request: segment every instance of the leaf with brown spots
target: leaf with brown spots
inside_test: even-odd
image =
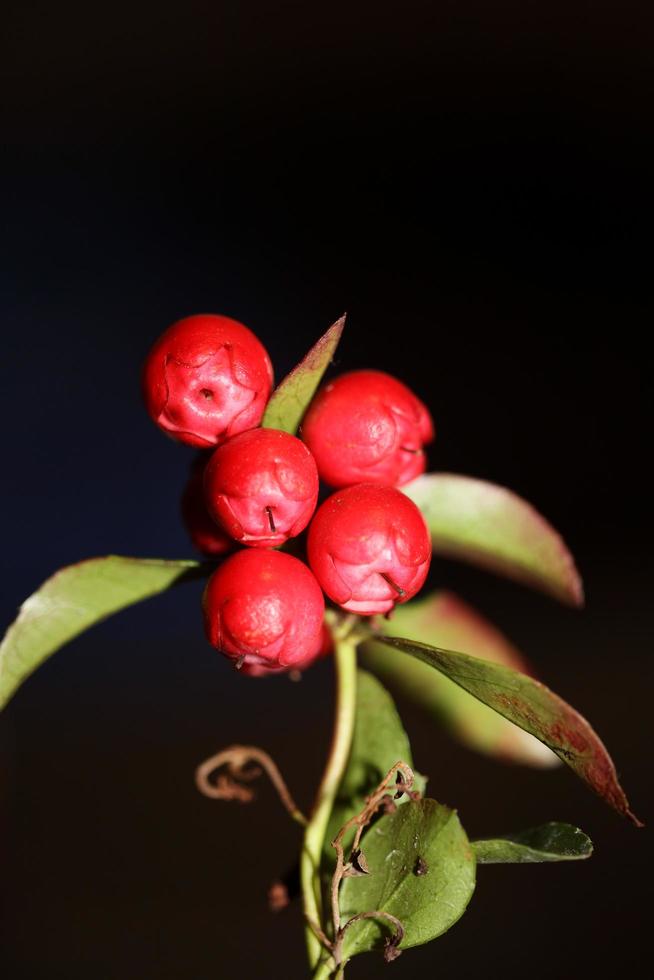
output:
[[[282,381],[271,396],[262,420],[262,426],[282,430],[291,434],[295,434],[322,378],[333,357],[345,325],[345,315],[331,326],[327,332],[319,339],[302,360]]]
[[[395,958],[392,953],[423,944],[441,936],[458,921],[465,911],[474,891],[476,863],[473,850],[455,811],[431,799],[407,802],[393,814],[383,816],[366,831],[361,845],[367,856],[370,875],[345,878],[340,894],[341,918],[344,925],[343,955],[345,963],[352,956],[384,947],[386,961]],[[400,936],[393,926],[393,918],[402,925]]]
[[[446,726],[451,733],[470,748],[509,761],[542,768],[560,765],[560,760],[542,743],[501,716],[444,676],[416,659],[399,658],[389,647],[376,642],[374,636],[362,645],[363,662],[392,690],[409,698]],[[523,673],[532,673],[526,660],[510,641],[488,620],[461,599],[448,591],[437,591],[395,608],[392,619],[381,627],[385,633],[415,640],[441,648],[464,650],[474,656],[501,664]]]
[[[607,803],[638,826],[643,826],[630,809],[626,796],[619,783],[614,765],[603,743],[587,721],[574,709],[540,682],[502,665],[403,638],[378,636],[378,641],[412,656],[438,670],[464,689],[516,725],[539,739],[554,752]]]

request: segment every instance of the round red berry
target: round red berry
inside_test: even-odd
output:
[[[142,385],[146,407],[152,419],[167,434],[178,441],[201,448],[213,446],[234,434],[257,426],[260,422],[271,391],[273,378],[271,363],[265,348],[246,326],[227,317],[203,313],[180,320],[167,329],[155,343],[146,359],[143,372]]]
[[[206,504],[210,514],[232,538],[246,545],[260,547],[275,547],[301,532],[308,524],[315,510],[319,487],[318,471],[311,452],[298,438],[279,430],[260,428],[242,433],[228,440],[215,450],[205,471],[204,486]]]
[[[189,478],[181,498],[181,514],[184,525],[195,548],[207,556],[218,558],[234,549],[234,540],[211,518],[204,499],[203,478],[207,461],[206,457],[196,460],[193,464]]]
[[[323,387],[311,404],[303,420],[301,435],[314,455],[321,479],[335,487],[348,486],[360,482],[381,483],[402,486],[425,471],[426,462],[423,446],[434,438],[433,423],[426,407],[402,382],[383,372],[371,370],[361,370],[344,374]]]
[[[311,524],[308,539],[308,557],[312,570],[327,595],[344,609],[363,615],[370,615],[389,612],[395,604],[407,601],[417,593],[425,581],[431,560],[431,544],[429,532],[421,513],[414,503],[400,491],[392,487],[373,484],[359,484],[336,492],[320,506]]]
[[[203,600],[206,633],[210,643],[235,662],[238,667],[276,669],[300,667],[319,655],[323,642],[324,599],[320,588],[310,569],[299,560],[282,552],[260,549],[244,549],[227,558],[211,577],[206,587]]]

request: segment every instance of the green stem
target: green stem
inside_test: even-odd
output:
[[[335,799],[348,759],[353,735],[356,701],[356,646],[360,639],[351,634],[335,640],[336,692],[335,723],[329,757],[311,816],[305,832],[300,867],[305,919],[324,928],[320,885],[320,869],[322,849],[328,823]],[[306,929],[306,938],[309,960],[316,977],[328,977],[335,967],[327,962],[318,966],[323,949],[308,923]]]
[[[344,965],[341,964],[337,969],[333,962],[330,958],[321,961],[317,967],[315,972],[312,976],[312,980],[342,980],[344,973]]]

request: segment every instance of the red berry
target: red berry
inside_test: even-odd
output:
[[[223,316],[203,314],[179,320],[167,329],[156,342],[147,356],[143,371],[142,386],[147,410],[154,421],[163,431],[178,441],[201,448],[216,445],[231,435],[255,427],[260,423],[272,386],[272,367],[266,350],[252,332],[241,323]]]
[[[360,482],[381,483],[402,486],[425,471],[426,461],[423,446],[434,438],[433,424],[427,408],[402,382],[380,371],[361,370],[344,374],[325,386],[311,403],[302,423],[302,437],[314,454],[321,479],[335,487],[347,486]]]
[[[259,428],[234,436],[215,450],[205,471],[204,486],[206,504],[210,514],[231,537],[243,544],[259,547],[275,547],[301,532],[308,524],[315,510],[319,487],[318,473],[312,454],[298,438],[279,430]]]
[[[204,593],[203,606],[208,641],[240,666],[279,669],[301,667],[319,655],[323,641],[324,599],[318,583],[308,567],[296,558],[278,551],[258,549],[244,549],[229,557],[210,578]]]
[[[192,467],[190,476],[181,498],[181,512],[183,522],[194,546],[197,550],[208,556],[217,557],[224,555],[234,548],[234,540],[223,531],[214,521],[208,512],[204,497],[203,486],[203,478],[207,460],[205,454],[204,458],[196,460]]]
[[[336,492],[323,503],[313,519],[308,535],[308,556],[311,567],[324,591],[344,609],[364,615],[387,613],[398,603],[406,602],[417,593],[425,581],[431,560],[431,545],[429,532],[421,513],[414,503],[400,491],[392,487],[372,484],[360,484]]]
[[[240,670],[244,675],[257,677],[266,676],[290,671],[299,672],[306,670],[318,660],[333,652],[333,641],[330,633],[326,625],[324,625],[316,643],[314,652],[303,660],[296,663],[291,667],[271,667],[252,663],[244,662]]]

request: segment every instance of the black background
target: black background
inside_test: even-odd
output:
[[[190,453],[161,437],[144,415],[137,387],[141,362],[152,340],[171,320],[196,311],[224,312],[249,324],[268,346],[280,378],[338,314],[350,313],[338,365],[388,369],[409,382],[431,407],[438,429],[431,465],[505,483],[535,503],[567,537],[586,581],[588,605],[582,614],[472,569],[435,560],[435,577],[486,612],[528,654],[543,678],[591,719],[611,748],[636,812],[649,817],[651,650],[648,531],[650,499],[651,174],[652,32],[646,4],[485,2],[306,4],[296,2],[10,3],[2,22],[2,220],[3,620],[56,567],[99,553],[181,557],[191,553],[176,513]],[[230,741],[260,743],[275,755],[301,802],[308,806],[327,747],[331,707],[330,664],[314,668],[300,684],[239,678],[206,646],[199,623],[199,588],[189,586],[124,613],[74,642],[29,680],[0,719],[0,845],[4,975],[15,980],[306,976],[298,908],[273,916],[266,910],[265,886],[292,863],[299,839],[266,786],[252,808],[214,804],[196,795],[191,776],[196,763]],[[475,897],[464,920],[439,942],[407,954],[389,969],[398,979],[420,975],[569,977],[583,969],[642,973],[646,961],[649,830],[638,832],[603,807],[566,771],[531,773],[472,756],[405,704],[400,706],[421,768],[438,798],[457,807],[470,834],[493,833],[554,819],[575,821],[595,839],[596,855],[584,865],[481,868]],[[352,978],[377,977],[384,967],[369,956],[351,965]]]

